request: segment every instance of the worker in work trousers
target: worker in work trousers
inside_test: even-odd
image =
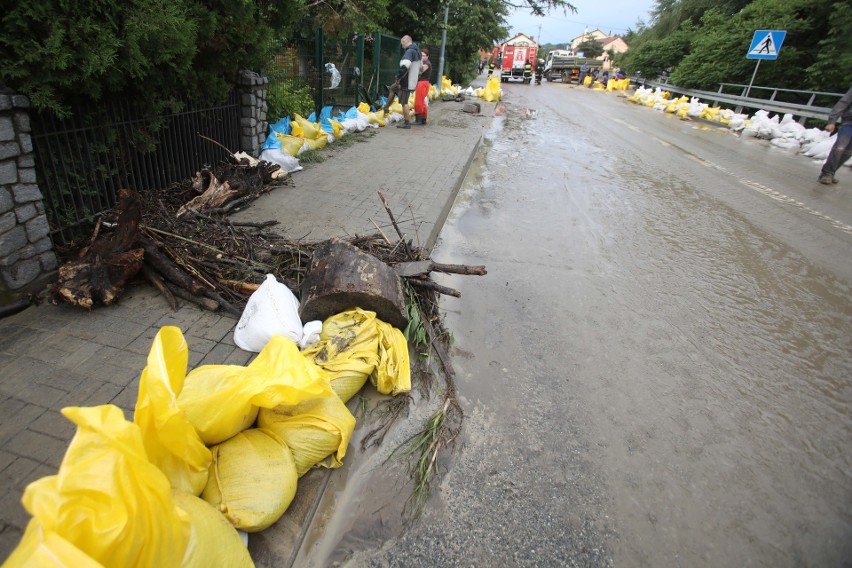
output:
[[[828,122],[825,129],[830,134],[837,130],[834,144],[822,168],[818,182],[827,185],[838,183],[835,173],[852,155],[852,87],[846,93],[834,106],[829,113]],[[835,124],[840,120],[839,129]]]
[[[532,78],[532,68],[531,64],[529,60],[527,60],[524,67],[524,82],[526,83],[530,83]]]

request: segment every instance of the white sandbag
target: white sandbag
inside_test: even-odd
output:
[[[752,127],[753,128],[744,128],[741,133],[741,136],[745,138],[756,137],[758,136],[758,133],[756,129]]]
[[[806,156],[823,161],[827,158],[830,151],[833,146],[835,139],[833,138],[826,138],[817,142],[815,142],[807,146],[807,148],[803,148],[803,152]]]
[[[269,148],[261,152],[260,159],[281,166],[282,170],[290,173],[302,170],[298,159],[283,151],[279,148]]]
[[[266,279],[256,291],[250,296],[245,309],[234,331],[234,343],[243,350],[253,352],[260,352],[274,335],[282,335],[297,343],[302,339],[303,327],[298,311],[299,302],[289,288],[275,279],[274,275],[268,273]]]
[[[298,343],[300,349],[303,350],[320,340],[320,334],[322,330],[322,321],[318,320],[314,320],[305,323],[303,327],[303,334]]]
[[[778,137],[780,138],[774,138],[770,140],[770,144],[776,147],[788,150],[793,150],[798,151],[800,147],[800,143],[794,138]]]

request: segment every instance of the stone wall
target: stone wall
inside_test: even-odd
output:
[[[240,149],[253,156],[257,156],[262,145],[266,141],[267,125],[267,94],[268,78],[251,71],[245,70],[240,73],[239,83],[241,90],[241,124]]]
[[[55,270],[57,266],[57,260],[49,234],[49,227],[43,202],[43,197],[37,185],[29,116],[29,100],[24,96],[0,91],[0,291],[15,291],[27,289],[45,275]]]

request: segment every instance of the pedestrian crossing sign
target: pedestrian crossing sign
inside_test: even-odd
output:
[[[777,59],[781,46],[786,35],[786,31],[776,30],[756,30],[752,41],[746,56],[749,59],[766,59],[773,60]]]

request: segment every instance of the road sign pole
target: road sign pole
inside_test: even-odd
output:
[[[744,96],[747,97],[749,96],[750,90],[753,84],[761,60],[757,58],[755,69],[750,82],[745,92]]]

